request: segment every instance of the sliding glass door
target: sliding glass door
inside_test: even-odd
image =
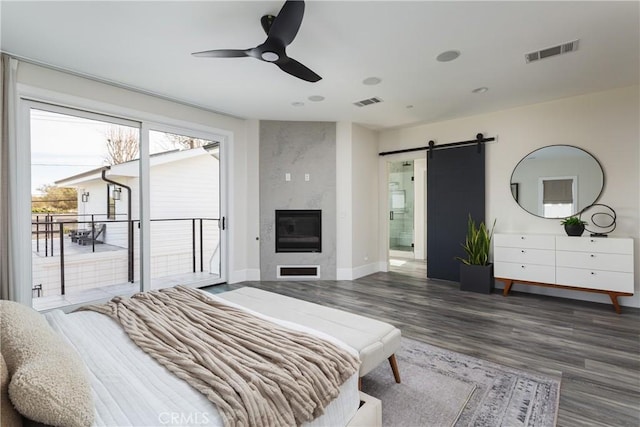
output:
[[[33,307],[41,310],[106,299],[139,291],[176,285],[203,286],[224,282],[224,233],[221,172],[221,141],[210,134],[120,118],[25,100],[30,151],[31,247],[31,290]]]

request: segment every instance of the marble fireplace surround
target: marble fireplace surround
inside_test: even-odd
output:
[[[301,122],[261,121],[259,130],[260,144],[259,154],[260,198],[260,280],[277,280],[277,265],[316,265],[320,267],[320,280],[336,280],[336,122]],[[275,253],[275,211],[279,209],[322,209],[322,253]]]

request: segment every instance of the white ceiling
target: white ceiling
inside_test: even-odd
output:
[[[251,48],[263,42],[266,37],[259,23],[262,14],[277,14],[284,1],[208,1],[188,2],[146,1],[26,2],[1,1],[1,50],[25,59],[124,85],[239,117],[278,120],[353,121],[375,129],[438,121],[640,83],[640,3],[636,1],[618,2],[549,2],[307,1],[302,27],[286,52],[324,78],[312,84],[286,74],[272,64],[249,58],[220,59],[191,57],[190,52],[223,48]],[[523,54],[573,40],[580,39],[578,51],[526,64]],[[457,60],[445,63],[435,61],[436,55],[451,49],[462,52]],[[384,102],[366,107],[354,107],[353,102],[376,96]],[[361,81],[373,76],[383,79],[378,86],[365,86]],[[326,97],[323,102],[312,102],[307,98],[316,94]],[[484,86],[490,88],[486,93],[472,94],[473,89]],[[291,105],[303,101],[304,106]]]

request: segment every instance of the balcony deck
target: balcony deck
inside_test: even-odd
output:
[[[45,311],[55,309],[63,309],[78,305],[101,301],[103,302],[117,296],[128,296],[140,291],[140,284],[137,280],[136,282],[104,286],[97,288],[82,290],[71,294],[46,296],[32,299],[33,308],[39,311]],[[205,272],[190,273],[180,274],[152,279],[152,289],[160,289],[188,283],[191,286],[200,287],[209,286],[216,283],[220,277],[218,275]]]
[[[126,248],[107,244],[95,244],[95,253],[91,243],[84,246],[72,241],[68,236],[64,236],[63,241],[65,272],[65,293],[61,295],[60,248],[59,237],[53,240],[53,256],[51,252],[51,240],[47,242],[41,238],[39,242],[32,241],[32,253],[33,285],[43,284],[42,295],[38,298],[34,292],[33,307],[39,311],[69,307],[92,302],[109,300],[113,297],[130,295],[140,290],[139,273],[139,259],[135,259],[135,279],[133,283],[128,282],[128,252]],[[207,272],[184,272],[190,269],[191,262],[190,254],[185,255],[171,254],[152,258],[151,273],[151,289],[157,289],[184,284],[192,286],[209,286],[219,281],[221,276]]]

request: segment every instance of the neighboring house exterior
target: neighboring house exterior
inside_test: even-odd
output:
[[[152,155],[150,159],[151,268],[152,278],[192,271],[194,218],[196,251],[200,251],[200,220],[202,217],[203,249],[203,270],[218,274],[218,267],[212,265],[213,256],[219,245],[219,194],[220,186],[218,148],[217,143],[186,150],[175,150]],[[97,240],[107,244],[125,249],[129,248],[128,220],[133,220],[134,280],[139,280],[139,237],[140,201],[139,160],[127,162],[92,170],[57,181],[55,185],[76,188],[78,195],[78,229],[90,229],[92,220],[99,225],[106,224],[105,230]],[[120,189],[119,200],[113,200],[114,189]],[[129,214],[129,197],[131,202]]]

